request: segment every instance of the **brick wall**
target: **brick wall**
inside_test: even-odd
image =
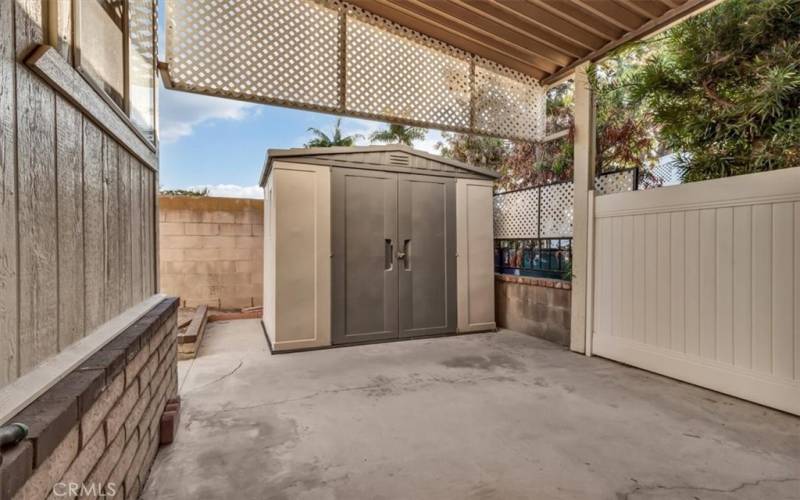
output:
[[[262,305],[263,281],[263,200],[204,197],[183,197],[161,196],[160,202],[160,289],[165,293],[181,297],[184,307],[194,307],[204,304],[214,307],[229,308],[238,308]]]
[[[496,319],[497,326],[539,337],[569,347],[570,332],[571,283],[567,281],[495,274]]]
[[[74,498],[69,489],[74,484],[74,493],[81,484],[84,488],[82,497],[97,497],[101,493],[114,498],[134,499],[138,497],[159,448],[160,418],[167,400],[177,395],[176,331],[178,299],[166,299],[132,325],[9,421],[25,423],[31,429],[28,438],[10,449],[4,449],[0,467],[0,499]]]

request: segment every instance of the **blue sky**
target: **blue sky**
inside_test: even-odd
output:
[[[309,127],[317,127],[327,131],[332,128],[337,117],[318,113],[254,104],[171,91],[162,88],[160,93],[161,185],[166,188],[180,188],[228,185],[251,187],[257,185],[267,148],[301,147],[310,138]],[[341,122],[345,134],[357,133],[368,137],[370,132],[383,127],[383,123],[346,118]],[[440,136],[438,132],[430,131],[426,140],[415,144],[418,148],[432,151]],[[236,188],[219,189],[215,194],[228,194],[225,189],[235,194]]]
[[[163,188],[209,187],[212,195],[259,197],[258,181],[267,149],[301,147],[310,138],[309,127],[331,130],[336,120],[335,116],[298,110],[242,102],[167,90],[159,85],[160,159],[160,183]],[[343,118],[342,129],[346,134],[357,133],[366,136],[373,131],[384,127],[383,123],[357,119]],[[440,132],[430,130],[425,140],[414,144],[417,148],[435,152],[434,146],[441,138]],[[165,19],[164,2],[159,2],[159,17],[162,28]],[[162,29],[160,29],[161,60],[165,59],[163,52],[165,45]]]

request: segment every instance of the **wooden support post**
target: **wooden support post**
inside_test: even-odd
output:
[[[577,67],[574,74],[574,115],[575,127],[574,150],[574,220],[571,307],[570,349],[577,352],[591,352],[587,347],[587,324],[591,324],[591,318],[587,318],[587,309],[590,305],[588,301],[590,292],[588,274],[591,270],[590,259],[593,242],[592,225],[590,220],[594,194],[593,187],[594,181],[595,159],[594,98],[587,76],[587,62]]]

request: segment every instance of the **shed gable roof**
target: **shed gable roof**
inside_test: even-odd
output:
[[[472,177],[481,177],[492,180],[500,177],[500,174],[492,170],[474,166],[466,163],[438,156],[403,145],[389,145],[385,146],[326,147],[314,148],[269,149],[259,184],[264,185],[271,169],[273,160],[296,162],[310,161],[323,162],[332,166],[360,166],[364,168],[382,169],[386,166],[420,171],[420,173],[446,172],[452,174],[462,174]]]

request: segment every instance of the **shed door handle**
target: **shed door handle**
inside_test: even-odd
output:
[[[393,244],[391,239],[385,239],[385,270],[391,270],[393,267],[393,252],[394,254]]]
[[[409,249],[410,239],[404,239],[403,242],[403,250],[398,252],[397,256],[398,260],[402,259],[404,262],[404,269],[406,270],[410,269],[409,254]]]

